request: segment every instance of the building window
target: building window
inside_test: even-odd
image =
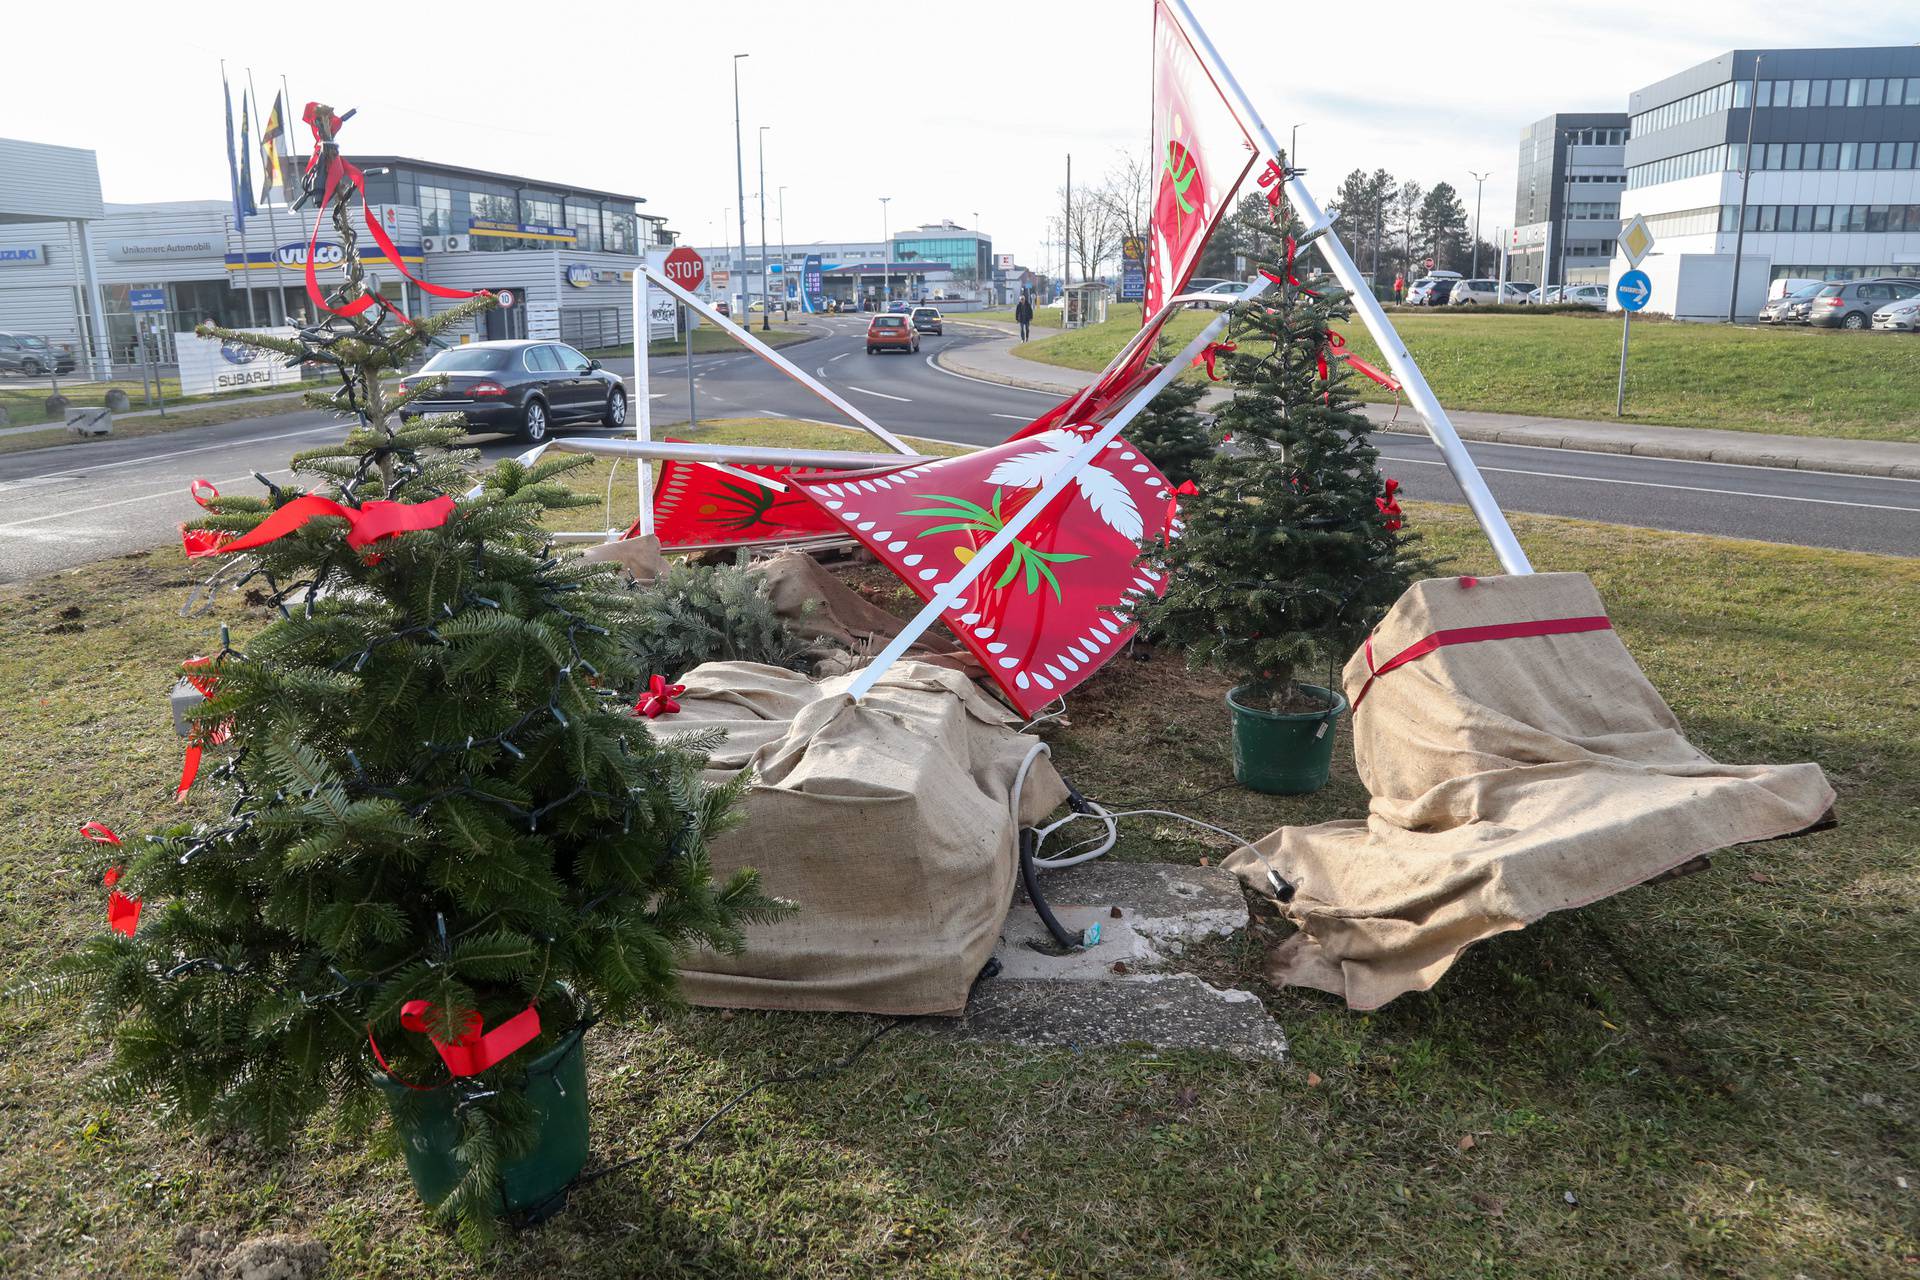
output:
[[[547,199],[530,197],[523,200],[524,223],[554,226],[560,223],[559,205],[557,201]]]
[[[452,192],[447,188],[423,185],[418,188],[418,203],[422,233],[429,235],[444,235],[454,233],[456,229],[453,220]]]

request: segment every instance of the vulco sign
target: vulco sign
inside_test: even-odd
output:
[[[307,261],[308,245],[304,242],[297,242],[279,246],[275,253],[278,264],[283,268],[304,269]],[[340,244],[328,241],[320,241],[315,244],[313,258],[316,267],[338,265],[344,262],[344,249]]]
[[[564,274],[566,282],[573,287],[586,288],[590,286],[596,278],[597,273],[590,267],[584,264],[575,263],[567,266]]]

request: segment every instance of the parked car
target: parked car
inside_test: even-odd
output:
[[[1806,323],[1816,327],[1832,327],[1858,331],[1867,329],[1876,310],[1890,303],[1920,296],[1920,280],[1879,279],[1828,283],[1811,301]]]
[[[891,302],[884,310],[889,314],[910,314],[913,305],[905,300]]]
[[[1913,332],[1920,331],[1920,296],[1887,304],[1875,311],[1872,320],[1872,328],[1878,331],[1894,331]]]
[[[920,347],[918,332],[907,315],[889,312],[875,315],[870,322],[866,338],[866,353],[870,355],[884,348],[895,348],[916,353]]]
[[[1447,306],[1464,306],[1480,304],[1493,305],[1503,300],[1500,282],[1494,279],[1477,278],[1454,281],[1447,297]],[[1506,295],[1504,300],[1510,303],[1522,300],[1523,295],[1517,292]],[[1517,291],[1520,286],[1507,286]]]
[[[472,343],[436,353],[419,372],[401,380],[402,392],[426,375],[444,375],[448,383],[429,398],[410,403],[402,411],[403,419],[438,413],[462,413],[470,426],[483,430],[512,431],[531,444],[544,441],[553,427],[592,420],[614,429],[627,424],[628,400],[621,378],[566,344],[548,341],[509,340]]]
[[[732,312],[730,303],[724,300],[713,302],[714,310],[724,316],[731,316]]]
[[[1210,285],[1203,289],[1195,290],[1190,285],[1186,292],[1191,294],[1197,292],[1207,295],[1211,298],[1217,298],[1218,302],[1205,302],[1190,304],[1195,307],[1210,309],[1227,309],[1239,301],[1253,286],[1248,282],[1222,281]]]
[[[1824,283],[1814,283],[1789,293],[1770,299],[1759,311],[1757,319],[1762,324],[1784,324],[1789,322],[1789,314],[1797,304],[1808,303],[1825,288]],[[1804,322],[1805,307],[1801,307],[1800,316]]]
[[[1594,284],[1583,285],[1566,286],[1549,292],[1558,294],[1556,301],[1563,304],[1578,305],[1606,311],[1608,304],[1608,291],[1605,286]]]
[[[910,314],[910,320],[913,327],[918,333],[930,333],[937,336],[943,335],[943,316],[936,307],[923,305],[914,308]]]
[[[0,373],[14,373],[34,378],[50,372],[69,373],[76,367],[75,355],[70,348],[52,346],[45,337],[12,331],[0,331]]]
[[[1421,306],[1438,306],[1446,304],[1453,289],[1462,277],[1453,273],[1428,275],[1417,280],[1409,287],[1405,299],[1406,305]]]

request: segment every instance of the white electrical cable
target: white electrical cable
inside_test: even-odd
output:
[[[1049,721],[1061,718],[1066,714],[1066,703],[1063,695],[1043,707],[1040,715],[1022,725],[1019,731],[1024,734],[1030,732],[1038,726]],[[1053,707],[1056,701],[1060,708],[1056,711],[1048,709]]]

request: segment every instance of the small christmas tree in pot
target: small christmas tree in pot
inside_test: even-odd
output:
[[[1341,664],[1407,585],[1433,568],[1412,549],[1418,538],[1404,531],[1395,482],[1380,476],[1366,421],[1350,391],[1348,361],[1335,324],[1350,315],[1339,288],[1319,276],[1299,283],[1290,254],[1266,294],[1235,307],[1227,339],[1207,351],[1207,366],[1222,371],[1236,393],[1213,422],[1228,443],[1197,464],[1197,493],[1183,503],[1177,536],[1148,546],[1148,560],[1165,565],[1169,585],[1163,599],[1142,601],[1139,613],[1154,639],[1185,650],[1191,665],[1229,671],[1240,679],[1227,698],[1233,716],[1235,778],[1256,790],[1284,794],[1314,791],[1327,781],[1336,721],[1347,705],[1341,693],[1302,678]]]
[[[647,682],[624,638],[637,612],[611,567],[553,555],[542,511],[594,501],[555,480],[584,459],[496,466],[474,493],[458,417],[401,421],[402,411],[438,386],[431,376],[397,393],[380,382],[446,330],[494,304],[484,296],[415,322],[368,298],[344,191],[332,214],[346,247],[347,281],[324,304],[339,319],[286,338],[203,327],[201,335],[334,365],[342,387],[314,400],[357,420],[343,442],[296,456],[295,473],[320,478],[325,493],[273,489],[266,499],[198,493],[212,514],[186,533],[190,555],[249,554],[274,618],[247,642],[187,667],[206,699],[193,714],[195,747],[227,752],[202,789],[221,792],[217,817],[128,839],[95,822],[83,831],[111,890],[108,928],[19,995],[45,998],[78,989],[111,1037],[110,1091],[119,1099],[157,1098],[184,1120],[278,1144],[332,1104],[362,1113],[387,1098],[417,1187],[469,1239],[484,1238],[503,1211],[531,1217],[558,1206],[586,1156],[586,1092],[580,1035],[595,1016],[673,998],[678,953],[692,945],[737,950],[743,925],[782,914],[749,871],[715,884],[706,845],[737,816],[740,785],[705,786],[698,746],[655,737],[633,710],[633,692]]]

